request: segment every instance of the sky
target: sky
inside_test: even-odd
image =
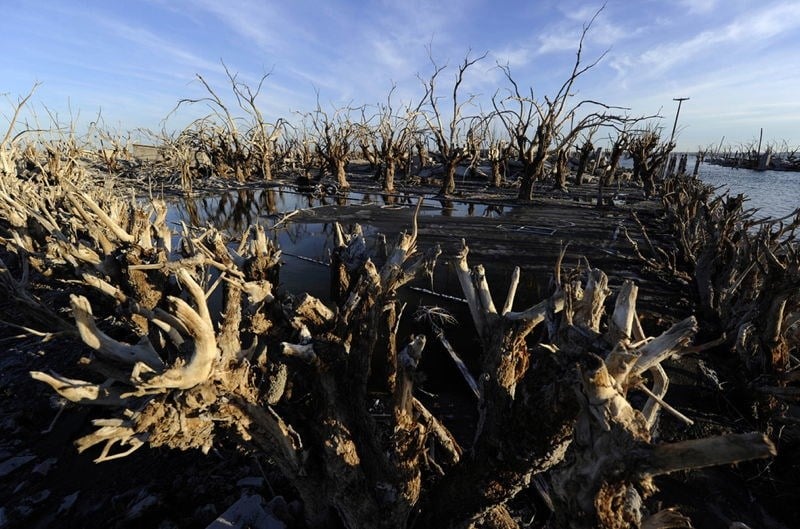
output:
[[[444,93],[451,90],[456,67],[466,57],[486,56],[468,71],[461,89],[488,111],[494,94],[504,95],[509,86],[497,64],[507,65],[519,87],[541,99],[556,92],[571,70],[582,29],[603,3],[572,0],[317,0],[84,0],[0,0],[0,95],[0,109],[7,120],[14,103],[38,82],[31,109],[41,123],[50,113],[59,120],[87,123],[100,116],[105,127],[115,131],[177,129],[207,112],[207,107],[182,108],[170,115],[180,99],[205,96],[198,73],[223,97],[231,97],[222,63],[253,87],[268,72],[258,103],[267,119],[289,118],[314,108],[318,97],[323,108],[369,105],[385,101],[390,88],[396,84],[395,101],[412,102],[424,93],[419,77],[428,78],[436,65],[447,65],[438,83]],[[669,135],[678,105],[672,98],[689,97],[682,105],[676,140],[680,151],[726,143],[735,147],[756,140],[763,126],[765,142],[800,146],[800,0],[608,0],[587,35],[582,54],[585,65],[602,56],[601,61],[577,80],[573,100],[592,99],[628,108],[631,116],[660,114],[657,124]]]

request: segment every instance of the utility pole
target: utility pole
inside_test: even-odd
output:
[[[673,98],[673,101],[678,101],[678,108],[676,114],[674,123],[670,139],[671,143],[674,139],[677,126],[678,118],[680,113],[682,102],[691,99],[688,97],[681,97],[679,98]]]
[[[677,126],[678,119],[680,112],[682,102],[691,99],[688,97],[681,97],[677,98],[673,98],[674,101],[678,101],[678,107],[675,118],[670,138],[670,143],[674,142],[674,138]],[[664,161],[664,168],[662,178],[666,178],[669,164],[669,159]]]

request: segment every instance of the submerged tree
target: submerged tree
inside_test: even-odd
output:
[[[584,74],[596,66],[604,58],[605,52],[589,64],[584,64],[582,57],[584,41],[593,23],[599,14],[600,9],[583,28],[579,41],[574,64],[568,77],[553,96],[545,96],[543,101],[537,100],[532,87],[524,94],[514,79],[508,64],[499,66],[511,86],[508,95],[502,99],[497,93],[493,99],[494,108],[504,125],[523,168],[522,181],[518,196],[519,200],[530,200],[533,195],[534,182],[545,178],[545,164],[553,155],[570,148],[580,133],[603,126],[619,127],[623,124],[646,118],[630,118],[622,112],[628,109],[588,99],[573,102],[575,82]]]
[[[660,362],[686,351],[698,329],[692,316],[648,340],[637,323],[635,286],[630,281],[617,290],[613,313],[604,318],[609,279],[598,269],[585,268],[566,274],[558,261],[552,294],[524,311],[512,311],[521,273],[516,269],[503,307],[495,307],[483,266],[469,267],[466,243],[453,260],[479,345],[477,383],[479,419],[471,425],[476,436],[464,448],[415,392],[416,372],[427,338],[401,329],[404,307],[397,290],[433,267],[439,247],[418,248],[416,217],[377,267],[361,231],[335,228],[336,245],[332,257],[333,308],[307,294],[292,295],[276,288],[281,253],[259,224],[244,231],[236,249],[215,229],[183,230],[179,253],[174,251],[164,203],[138,204],[85,183],[30,184],[4,175],[0,227],[9,247],[45,278],[67,279],[82,290],[70,298],[73,322],[65,321],[33,296],[0,264],[0,289],[41,324],[70,328],[91,352],[71,376],[37,370],[30,375],[73,403],[94,406],[105,413],[92,421],[96,429],[76,441],[81,452],[100,448],[96,462],[124,457],[146,444],[208,452],[223,434],[274,465],[303,501],[303,516],[308,527],[517,527],[506,505],[536,475],[552,501],[553,514],[561,526],[619,528],[647,524],[646,499],[654,491],[652,478],[665,473],[771,455],[774,447],[759,434],[739,434],[667,444],[653,444],[649,435],[663,406],[668,381]],[[113,302],[119,328],[109,334],[103,309]],[[215,289],[222,290],[220,316],[210,308],[210,296]],[[634,407],[627,395],[636,388],[648,397]],[[546,321],[546,330],[532,334]]]
[[[604,169],[599,179],[597,201],[597,207],[603,206],[604,201],[604,189],[609,186],[616,176],[620,160],[627,148],[628,144],[628,134],[625,130],[618,134],[616,138],[612,143],[611,151],[608,160],[608,164]]]
[[[644,187],[645,195],[649,197],[654,195],[656,188],[656,179],[658,174],[663,172],[664,164],[667,160],[674,147],[673,143],[662,142],[658,131],[653,127],[647,127],[641,131],[631,135],[627,148],[633,162],[633,179],[642,182]]]
[[[486,154],[491,166],[491,175],[489,181],[490,187],[501,187],[506,174],[506,168],[512,149],[512,145],[498,133],[494,126],[491,117],[486,121],[486,133],[484,136],[484,143],[486,146]]]
[[[449,110],[449,121],[445,124],[446,117],[440,105],[440,100],[445,98],[437,93],[437,83],[440,75],[447,67],[437,65],[429,53],[430,58],[435,70],[429,78],[423,81],[426,90],[425,97],[428,103],[428,112],[422,113],[427,123],[428,128],[436,143],[444,168],[440,195],[449,195],[455,191],[455,177],[457,168],[460,163],[469,158],[470,152],[467,144],[469,138],[473,142],[478,139],[468,126],[473,117],[464,115],[464,108],[473,101],[474,95],[461,100],[459,92],[466,72],[479,61],[486,57],[486,53],[476,58],[470,58],[469,52],[465,57],[462,63],[458,66],[449,100],[452,106]]]
[[[414,140],[419,128],[420,110],[424,102],[422,98],[417,104],[409,103],[402,105],[398,112],[392,99],[395,91],[394,85],[388,94],[386,102],[378,104],[376,114],[374,118],[377,122],[374,126],[375,150],[382,165],[382,188],[385,193],[395,193],[395,174],[399,165],[409,165]]]
[[[591,133],[584,140],[578,152],[578,167],[577,165],[574,181],[575,185],[579,186],[584,183],[584,175],[588,166],[590,157],[594,150],[594,146],[591,140]]]
[[[233,176],[239,183],[256,175],[266,180],[272,180],[272,165],[275,160],[275,145],[282,133],[285,121],[278,119],[274,124],[266,121],[257,103],[264,83],[270,74],[264,74],[259,80],[254,89],[245,83],[223,63],[223,67],[236,103],[235,107],[224,100],[201,74],[195,75],[209,95],[198,98],[185,98],[180,100],[170,115],[184,105],[207,104],[211,109],[211,114],[196,120],[183,132],[184,136],[195,136],[194,141],[196,152],[202,152],[209,157],[211,164],[219,176]]]
[[[347,174],[346,170],[350,154],[357,131],[357,126],[350,118],[351,109],[344,107],[335,109],[331,114],[323,110],[319,103],[319,97],[317,97],[317,107],[314,112],[309,114],[309,119],[314,130],[316,146],[319,155],[325,162],[328,168],[335,176],[339,189],[348,189],[350,186],[347,180]]]
[[[79,451],[95,451],[97,463],[125,457],[146,444],[209,452],[223,435],[274,466],[301,501],[307,527],[453,527],[516,528],[508,503],[534,480],[557,525],[574,528],[688,527],[688,519],[649,500],[662,474],[774,455],[774,446],[760,434],[739,433],[672,443],[654,443],[653,436],[661,413],[688,420],[665,403],[669,379],[661,363],[674,356],[703,349],[692,344],[700,329],[692,316],[646,337],[636,310],[638,287],[628,280],[612,289],[605,273],[588,265],[566,271],[563,252],[553,270],[553,288],[538,304],[513,311],[521,273],[516,267],[503,306],[496,306],[483,265],[471,266],[466,240],[450,259],[471,317],[458,331],[475,338],[475,372],[461,371],[477,398],[478,419],[465,414],[473,435],[459,442],[416,387],[420,362],[428,337],[407,331],[401,287],[432,272],[441,249],[419,245],[416,213],[384,255],[372,255],[362,230],[334,225],[330,302],[277,288],[281,253],[263,226],[256,223],[231,240],[212,227],[172,233],[163,201],[138,202],[72,177],[73,166],[53,166],[59,177],[45,182],[23,182],[8,171],[0,175],[0,237],[11,252],[43,278],[81,288],[70,299],[70,320],[34,298],[0,260],[0,292],[19,306],[22,317],[63,330],[86,347],[87,357],[69,377],[49,370],[30,374],[72,403],[95,406],[103,414],[91,422],[97,428],[76,441]],[[527,200],[552,153],[561,154],[561,177],[567,150],[579,132],[628,119],[598,111],[567,127],[583,104],[611,108],[589,100],[568,106],[573,81],[590,67],[580,67],[580,48],[572,75],[552,101],[522,97],[506,66],[513,95],[494,104],[525,168]],[[797,311],[797,251],[774,252],[768,229],[756,249],[759,268],[742,258],[729,276],[719,271],[730,261],[697,252],[712,242],[727,246],[737,222],[716,204],[721,224],[684,252],[718,271],[727,296],[742,286],[743,277],[772,267],[781,272],[779,297],[751,289],[763,312],[740,325],[758,324],[768,332],[736,341],[746,348],[766,343],[774,373],[784,374],[789,365],[789,352],[782,340],[785,310]],[[345,112],[329,115],[318,108],[284,145],[294,150],[307,176],[312,166],[330,167],[346,188],[345,168],[355,129]],[[464,115],[458,92],[465,72],[479,60],[466,57],[455,78],[452,121],[445,128],[434,91],[441,67],[429,79],[424,100],[433,108],[425,118],[445,163],[442,194],[454,192],[456,165],[476,153],[481,128]],[[397,116],[392,109],[391,92],[386,107],[379,108],[376,151],[387,162],[408,156],[419,107],[407,107]],[[237,179],[253,155],[232,114],[203,81],[226,126],[192,129],[200,140],[224,137]],[[702,218],[700,202],[690,201],[679,221],[687,225]],[[706,281],[708,306],[720,311],[719,285]],[[611,176],[627,141],[621,133],[612,152]],[[116,317],[114,332],[103,312],[111,307]],[[222,299],[219,315],[211,308],[214,297]],[[433,326],[427,336],[442,337],[441,330]],[[674,192],[669,200],[682,201],[686,195]]]

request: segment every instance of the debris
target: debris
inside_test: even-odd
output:
[[[47,475],[58,460],[57,458],[48,458],[48,459],[38,464],[32,469],[32,473],[39,474],[43,476]]]
[[[263,477],[254,476],[250,476],[240,479],[237,483],[237,487],[248,488],[259,489],[263,487],[265,481]]]
[[[58,509],[57,514],[60,515],[68,513],[72,508],[76,502],[81,491],[77,491],[65,497]]]
[[[0,478],[4,477],[10,474],[34,460],[37,458],[34,455],[19,455],[8,459],[0,464]]]
[[[250,528],[255,529],[285,529],[286,525],[281,521],[274,517],[272,513],[264,509],[262,496],[256,494],[243,496],[214,521],[208,525],[206,529],[246,529]]]
[[[125,518],[128,520],[138,519],[160,503],[158,497],[147,492],[147,490],[142,490],[130,504]]]

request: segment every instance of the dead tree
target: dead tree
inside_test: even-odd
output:
[[[246,134],[246,140],[250,146],[249,153],[251,158],[249,164],[263,180],[269,181],[273,180],[272,169],[277,160],[276,144],[283,133],[284,121],[281,117],[273,123],[267,122],[257,104],[257,99],[269,74],[263,75],[254,90],[244,83],[238,81],[235,75],[231,76],[226,67],[226,73],[231,77],[232,89],[240,108],[250,116],[249,122],[250,128]]]
[[[630,281],[621,287],[605,333],[601,332],[605,299],[610,293],[605,274],[593,268],[561,280],[560,261],[556,266],[556,291],[549,299],[518,313],[511,311],[520,275],[517,267],[502,309],[495,307],[482,265],[469,269],[466,258],[469,250],[464,246],[454,265],[481,342],[480,416],[472,449],[441,480],[423,506],[422,524],[431,527],[518,527],[503,505],[535,476],[541,474],[549,485],[555,517],[563,527],[635,527],[646,520],[642,500],[654,491],[653,477],[661,474],[774,454],[774,446],[760,434],[733,435],[666,445],[651,445],[649,432],[662,408],[677,413],[663,401],[669,381],[660,363],[686,349],[697,329],[695,318],[685,319],[650,341],[644,339],[635,309],[637,289]],[[547,321],[549,341],[530,348],[524,339],[538,325]],[[643,390],[649,398],[641,409],[633,407],[625,396],[635,388]],[[601,357],[586,350],[589,343],[604,350]],[[649,372],[653,377],[652,391],[643,381],[642,375]],[[650,523],[667,513],[661,512]]]
[[[352,146],[358,127],[350,120],[350,108],[337,108],[330,115],[322,109],[317,98],[317,107],[314,112],[309,114],[309,119],[315,133],[315,140],[317,152],[320,158],[324,160],[330,171],[334,174],[339,188],[345,190],[349,188],[346,170]]]
[[[800,228],[800,210],[780,219],[756,219],[754,210],[744,208],[744,196],[716,196],[718,191],[694,178],[684,176],[665,179],[662,200],[668,212],[669,231],[675,233],[674,238],[664,244],[654,243],[641,223],[639,236],[629,238],[636,253],[651,271],[679,277],[698,301],[698,315],[709,332],[720,337],[720,351],[724,352],[731,371],[737,374],[730,382],[728,391],[750,393],[752,400],[748,419],[781,441],[781,453],[796,453],[800,431],[791,411],[797,399],[799,378],[790,374],[792,356],[800,352],[797,327],[800,320],[800,256],[797,245],[797,235]],[[792,461],[781,468],[787,477],[798,469]]]
[[[678,277],[688,285],[697,297],[704,326],[714,333],[721,335],[724,346],[738,362],[739,384],[758,388],[754,415],[766,431],[789,429],[785,435],[796,435],[797,429],[786,415],[788,402],[793,402],[797,393],[797,379],[786,375],[792,353],[798,351],[796,327],[800,310],[800,258],[797,248],[797,234],[800,227],[800,211],[783,218],[761,220],[754,218],[754,210],[745,210],[743,196],[715,196],[715,190],[697,179],[683,176],[668,178],[664,183],[663,201],[668,212],[669,229],[676,234],[671,244],[662,246],[653,243],[641,223],[639,241],[628,235],[636,253],[650,270]],[[645,245],[639,247],[642,238]]]
[[[459,91],[468,69],[487,56],[487,52],[473,60],[468,52],[458,69],[453,85],[452,93],[448,99],[452,104],[447,125],[444,124],[445,117],[439,102],[445,98],[437,93],[437,84],[440,74],[445,70],[447,66],[438,66],[429,51],[429,56],[434,68],[433,74],[427,79],[420,79],[425,87],[425,97],[429,108],[422,114],[427,124],[428,129],[435,141],[444,169],[440,191],[440,195],[451,195],[455,190],[455,181],[456,171],[460,163],[467,159],[470,154],[466,144],[468,130],[465,130],[465,123],[471,118],[463,115],[465,106],[472,103],[474,95],[460,101]]]
[[[85,157],[101,167],[106,172],[111,175],[117,175],[122,172],[124,167],[130,168],[130,153],[128,147],[130,140],[130,134],[117,133],[106,128],[102,115],[98,114],[89,126],[86,143],[93,148],[84,149]],[[68,134],[74,134],[74,127],[71,126]]]
[[[583,28],[579,41],[575,60],[570,74],[553,97],[545,96],[543,101],[536,100],[532,87],[524,94],[512,76],[509,65],[499,65],[511,87],[506,97],[501,99],[497,93],[493,99],[495,111],[504,124],[523,167],[522,179],[518,199],[528,201],[532,199],[534,183],[546,177],[545,164],[551,156],[570,147],[581,132],[603,126],[617,127],[646,118],[631,118],[622,113],[627,109],[587,99],[573,103],[575,82],[584,74],[596,66],[604,58],[605,52],[588,65],[581,62],[584,41],[601,8]],[[576,116],[583,116],[576,121]]]
[[[646,197],[654,196],[656,189],[656,177],[663,172],[663,165],[674,148],[674,144],[661,142],[659,133],[653,128],[647,128],[632,135],[627,146],[628,151],[633,161],[633,180],[643,182]]]
[[[699,173],[699,169],[709,151],[709,148],[703,148],[703,146],[699,146],[696,154],[695,165],[693,170],[692,175],[696,177]]]
[[[475,440],[466,455],[444,425],[414,395],[415,372],[425,345],[425,336],[400,335],[403,306],[397,294],[402,286],[433,269],[439,248],[418,249],[416,215],[409,232],[400,235],[379,269],[371,259],[361,232],[337,229],[331,269],[335,285],[335,309],[306,294],[290,295],[274,289],[281,254],[259,225],[243,233],[236,249],[216,230],[184,228],[179,251],[173,253],[164,204],[141,205],[89,182],[28,183],[4,176],[0,183],[0,228],[4,244],[46,276],[66,278],[86,291],[70,297],[74,326],[90,357],[78,367],[81,376],[35,370],[31,375],[74,404],[97,406],[107,414],[92,421],[96,429],[77,440],[79,451],[99,449],[98,462],[124,457],[145,444],[208,452],[222,434],[269,458],[301,498],[308,527],[360,527],[517,527],[505,504],[536,477],[541,478],[560,526],[618,528],[649,524],[644,510],[656,477],[664,473],[769,456],[775,448],[758,434],[734,434],[717,438],[653,445],[648,434],[661,410],[675,414],[665,399],[668,379],[660,363],[689,350],[698,325],[692,316],[648,340],[637,321],[635,284],[627,283],[619,289],[611,318],[604,318],[605,300],[611,294],[605,274],[593,268],[565,274],[557,262],[552,296],[524,310],[513,310],[520,279],[517,268],[502,308],[495,307],[483,267],[469,268],[465,243],[453,262],[480,346],[479,420],[474,426]],[[112,300],[127,328],[125,338],[105,332],[99,299]],[[208,300],[218,288],[222,295],[221,315],[214,315]],[[633,406],[627,394],[643,391],[642,406]],[[544,323],[543,339],[535,342],[531,332]]]
[[[287,127],[287,159],[289,160],[293,170],[299,169],[299,183],[305,186],[310,185],[312,180],[312,172],[316,167],[321,174],[324,170],[324,161],[319,159],[320,148],[317,148],[316,139],[310,131],[313,127],[307,122],[308,116],[304,116],[301,122],[295,126]]]
[[[585,139],[578,153],[579,158],[574,181],[576,186],[581,186],[584,182],[583,178],[589,162],[589,159],[594,150],[594,146],[591,141],[591,136]]]
[[[668,181],[664,200],[670,215],[672,226],[678,235],[676,248],[679,255],[674,258],[693,280],[709,323],[717,326],[734,341],[745,365],[754,375],[764,373],[777,377],[787,369],[789,348],[787,332],[789,320],[800,304],[800,265],[796,245],[797,232],[800,227],[800,213],[795,212],[786,218],[762,221],[754,218],[754,210],[745,210],[743,195],[714,197],[712,188],[690,178],[673,178]]]
[[[413,141],[417,156],[419,169],[427,168],[430,164],[430,155],[428,145],[428,136],[422,131],[415,134]]]
[[[390,194],[395,192],[395,174],[399,165],[409,165],[412,146],[412,142],[419,129],[418,121],[424,98],[417,103],[409,103],[403,106],[399,112],[395,109],[392,99],[396,86],[392,86],[385,102],[377,105],[377,112],[374,118],[377,122],[375,126],[376,148],[377,155],[382,165],[382,187],[384,192]]]
[[[181,99],[170,114],[174,113],[182,106],[204,103],[211,107],[212,115],[194,121],[184,132],[186,136],[194,136],[196,153],[204,153],[219,176],[232,176],[240,183],[256,174],[265,180],[272,180],[272,167],[275,160],[275,145],[282,133],[284,122],[281,118],[273,124],[266,121],[257,103],[264,84],[270,74],[264,74],[253,89],[245,83],[223,63],[224,68],[236,106],[245,116],[236,116],[234,107],[223,99],[201,75],[197,74],[197,78],[208,94],[206,97]]]
[[[557,189],[563,192],[567,192],[567,180],[570,173],[568,162],[568,155],[569,145],[556,153],[554,175],[554,189]]]
[[[359,149],[364,160],[368,162],[370,172],[376,172],[379,170],[379,160],[377,150],[374,126],[371,123],[371,119],[366,116],[366,107],[361,108],[361,119],[358,124],[355,134]]]
[[[30,131],[27,128],[19,133],[16,129],[20,114],[39,86],[37,82],[24,97],[19,97],[17,101],[12,104],[13,109],[13,113],[11,117],[8,121],[8,126],[0,142],[0,174],[8,176],[16,176],[17,172],[16,163],[21,153],[19,152],[18,143],[22,136]]]
[[[116,260],[115,266],[125,267],[125,276],[136,273],[161,296],[145,301],[146,290],[131,292],[104,266],[106,252],[152,247],[156,225],[134,223],[104,212],[90,192],[59,190],[51,197],[58,206],[67,200],[94,238],[83,235],[81,244],[68,229],[76,223],[61,226],[42,217],[50,231],[41,231],[26,251],[58,258],[69,246],[59,245],[54,233],[75,246],[67,263],[76,263],[71,272],[100,295],[116,300],[129,316],[139,318],[138,340],[128,343],[111,338],[97,324],[89,297],[72,296],[72,311],[82,341],[96,352],[91,365],[102,375],[99,381],[88,371],[86,381],[38,371],[31,374],[70,401],[115,409],[112,418],[95,420],[98,430],[77,441],[81,452],[101,444],[98,462],[123,457],[147,443],[208,451],[220,429],[227,429],[271,457],[303,498],[310,526],[324,525],[332,514],[348,527],[404,527],[420,495],[422,476],[438,458],[440,465],[459,457],[457,445],[437,420],[412,396],[413,373],[425,343],[423,336],[400,340],[395,331],[402,310],[395,291],[434,263],[438,248],[423,253],[416,250],[416,231],[403,235],[380,270],[369,260],[348,264],[348,294],[335,313],[310,295],[277,299],[272,288],[280,255],[259,227],[246,234],[234,252],[216,232],[207,230],[198,237],[185,232],[181,258],[134,263]],[[370,415],[375,399],[366,393],[372,364],[387,367],[381,406],[390,411],[391,421],[377,421]],[[301,397],[284,396],[288,368],[295,384],[302,384],[314,397],[310,409]],[[214,322],[206,300],[214,288],[223,290],[223,316]],[[177,278],[182,290],[169,294],[156,278]],[[429,440],[442,444],[436,459],[429,453]],[[221,277],[204,287],[212,268]],[[28,193],[22,199],[35,202],[37,195]],[[356,255],[340,246],[341,256]]]
[[[181,191],[187,196],[191,196],[195,179],[210,176],[211,170],[211,160],[203,150],[204,142],[197,142],[197,129],[193,127],[188,127],[176,134],[162,130],[159,134],[151,133],[154,142],[158,147],[162,164],[173,172],[177,172],[179,178]]]
[[[604,205],[604,190],[612,182],[615,177],[621,156],[625,151],[627,147],[628,141],[627,133],[623,131],[617,137],[612,146],[611,152],[608,165],[600,176],[598,188],[597,204],[598,208]]]
[[[487,131],[485,135],[484,141],[486,145],[486,153],[491,166],[490,187],[501,187],[504,179],[508,160],[511,154],[512,146],[506,141],[501,139],[497,131],[487,123]]]
[[[224,176],[230,173],[239,182],[244,182],[247,176],[247,161],[250,155],[249,146],[244,136],[240,131],[240,120],[236,118],[230,108],[211,86],[202,75],[196,74],[197,78],[209,95],[205,97],[181,99],[170,114],[176,112],[181,106],[202,103],[208,104],[212,109],[214,119],[208,118],[194,122],[214,130],[209,138],[210,144],[208,149],[220,175]],[[226,74],[236,94],[237,78],[225,67]]]

